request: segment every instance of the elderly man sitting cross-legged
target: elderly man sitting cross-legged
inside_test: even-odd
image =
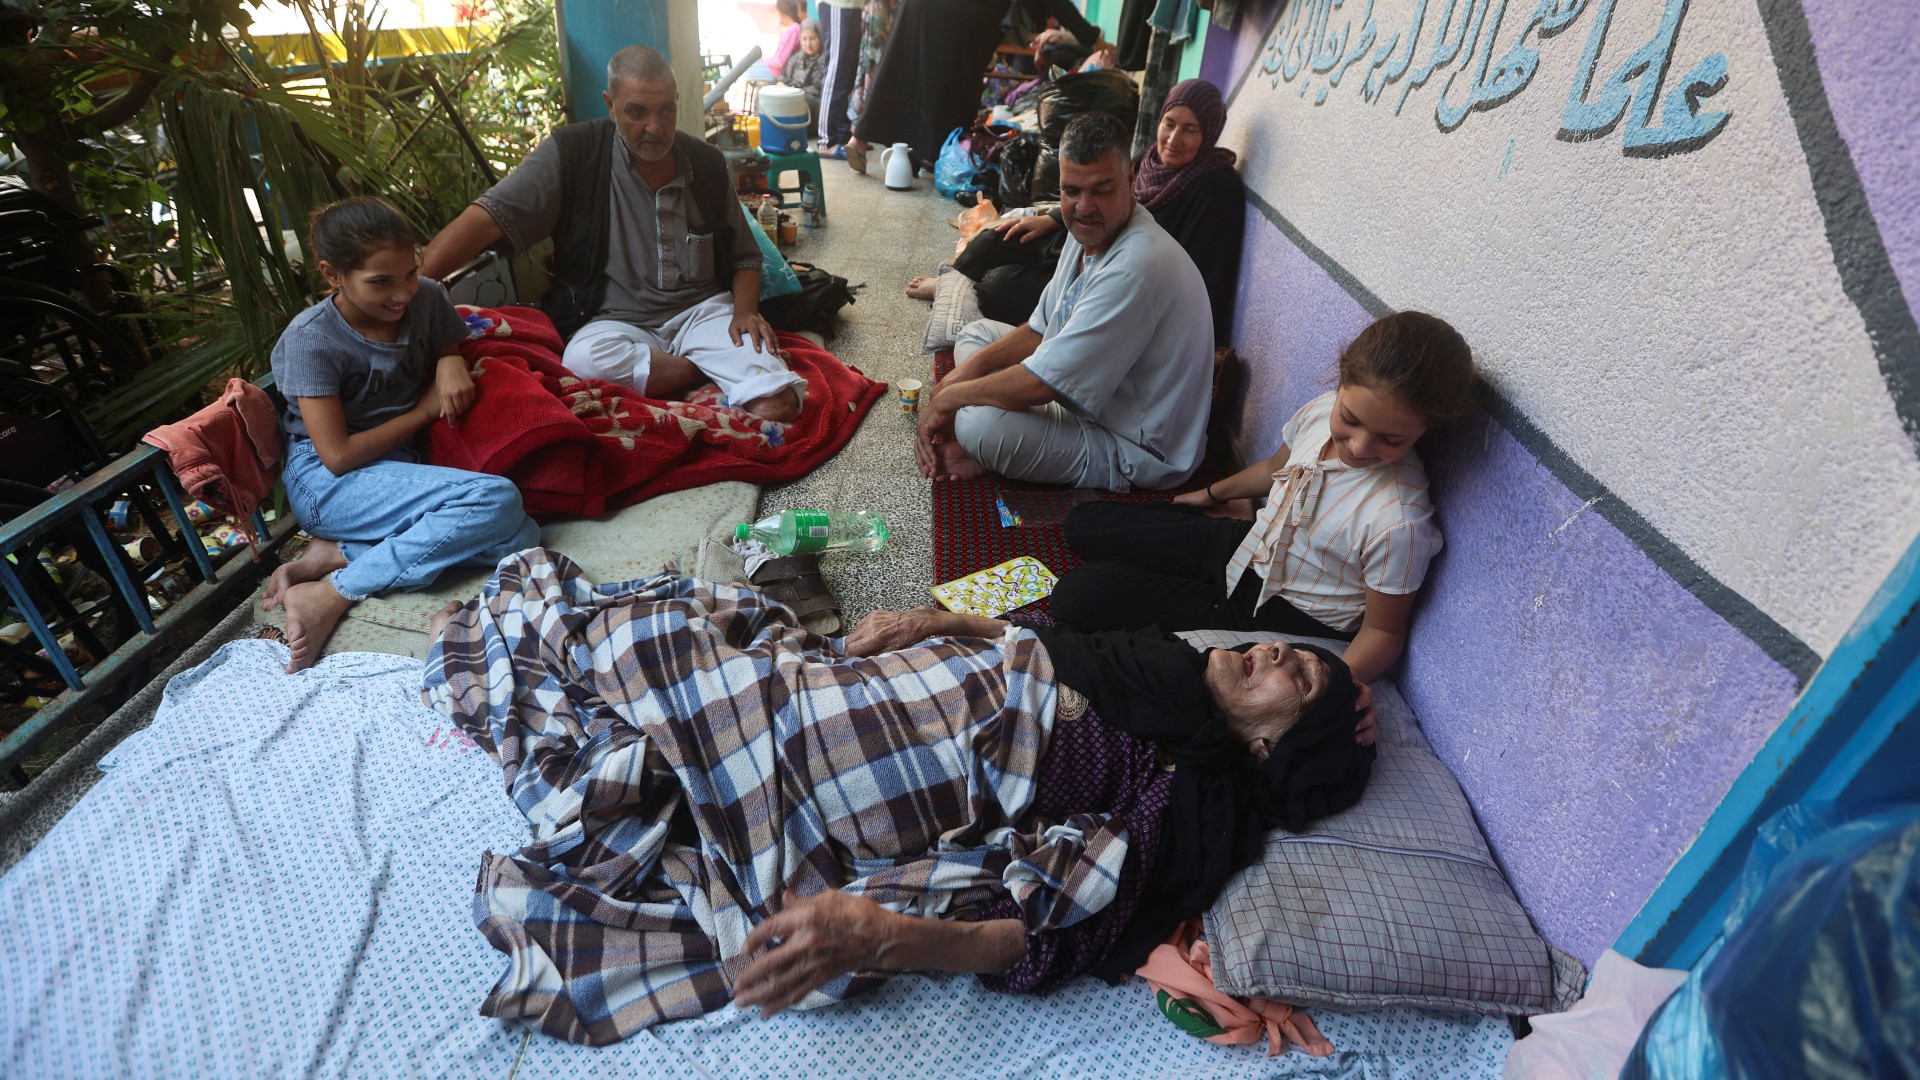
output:
[[[678,87],[665,57],[641,45],[618,51],[608,64],[608,88],[603,96],[612,118],[562,126],[511,172],[432,239],[421,259],[421,275],[440,279],[498,241],[517,253],[549,236],[554,237],[555,284],[542,304],[568,342],[561,362],[577,375],[628,385],[654,398],[676,398],[711,378],[732,405],[767,419],[786,422],[799,417],[806,381],[786,367],[772,329],[758,313],[761,254],[740,207],[723,154],[700,139],[677,131]]]
[[[1171,488],[1185,481],[1202,460],[1209,401],[1214,336],[1206,285],[1185,250],[1134,200],[1128,129],[1110,115],[1089,113],[1069,122],[1059,144],[1062,212],[1072,235],[1030,321],[1018,327],[982,319],[963,328],[955,347],[955,370],[936,385],[920,419],[915,453],[921,472],[932,479],[969,479],[990,471],[1013,479],[1115,490]]]

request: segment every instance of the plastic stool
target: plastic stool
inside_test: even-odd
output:
[[[824,192],[823,173],[818,153],[810,150],[790,153],[761,153],[768,159],[767,178],[768,187],[780,196],[782,209],[801,207],[801,192],[805,181],[809,176],[816,195],[816,208],[823,218],[827,213]],[[789,173],[799,174],[792,186],[783,183],[782,178]]]

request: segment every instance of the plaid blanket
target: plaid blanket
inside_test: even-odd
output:
[[[601,1046],[664,1020],[697,1016],[729,1002],[750,928],[779,909],[784,888],[806,896],[832,887],[864,895],[892,911],[949,919],[1011,896],[1031,934],[1069,926],[1111,901],[1129,843],[1123,820],[1100,812],[1044,821],[1030,812],[1037,770],[1051,735],[1055,698],[1051,661],[1030,629],[1010,628],[1000,640],[938,638],[873,658],[845,658],[753,590],[672,576],[597,587],[563,556],[535,548],[504,560],[480,593],[450,624],[428,659],[424,696],[499,760],[507,790],[532,824],[535,840],[515,854],[484,856],[474,910],[482,932],[511,962],[480,1011],[524,1020],[559,1038]],[[809,996],[802,1008],[839,1000],[885,977],[868,971],[844,976]]]

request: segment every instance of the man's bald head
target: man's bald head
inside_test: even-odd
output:
[[[607,68],[607,92],[617,96],[620,80],[632,80],[641,82],[676,81],[669,61],[661,53],[647,46],[633,45],[619,50],[610,58]]]

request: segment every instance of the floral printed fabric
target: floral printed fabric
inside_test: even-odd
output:
[[[892,21],[897,0],[867,0],[862,9],[862,27],[858,61],[853,89],[848,102],[848,117],[850,121],[857,121],[862,111],[881,57],[891,32]]]

